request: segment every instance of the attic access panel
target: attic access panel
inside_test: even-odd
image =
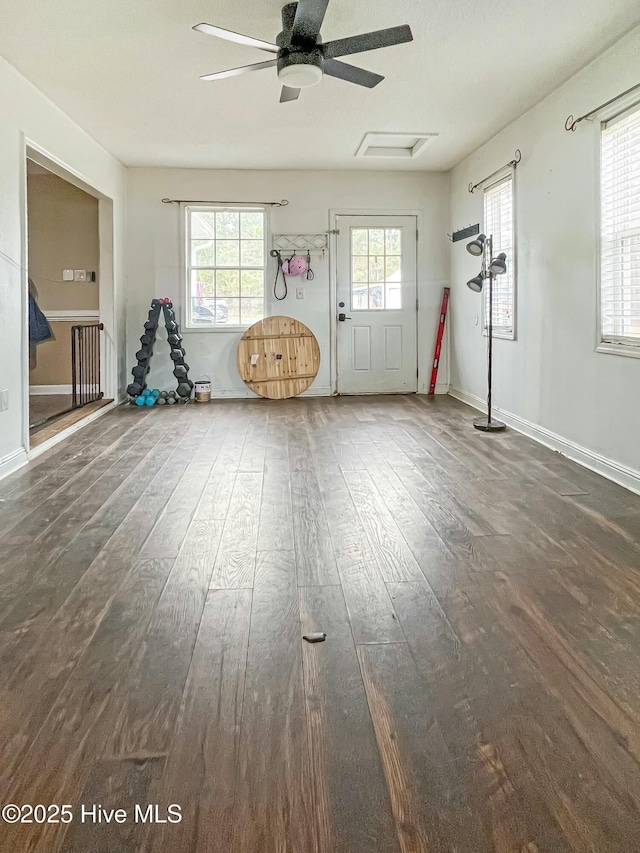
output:
[[[435,139],[439,135],[435,133],[368,132],[364,137],[356,153],[355,157],[368,158],[386,158],[413,159],[423,152]]]

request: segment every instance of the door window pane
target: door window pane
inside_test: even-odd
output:
[[[402,308],[402,230],[398,228],[352,228],[351,233],[351,310],[396,310]]]

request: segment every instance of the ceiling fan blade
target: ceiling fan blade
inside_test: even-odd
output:
[[[284,85],[281,90],[280,103],[291,101],[298,99],[300,92],[300,88],[294,88]]]
[[[212,25],[205,23],[199,23],[193,27],[194,30],[226,40],[241,44],[247,46],[255,47],[273,53],[277,53],[278,49],[276,45],[257,39]]]
[[[206,81],[221,79],[229,77],[238,76],[248,72],[261,70],[266,68],[275,67],[277,64],[277,59],[266,61],[245,66],[239,67],[201,76],[200,79]]]
[[[315,45],[317,41],[327,8],[329,0],[298,0],[292,31],[292,43],[299,45]]]
[[[387,47],[412,41],[413,37],[410,27],[406,25],[394,27],[332,41],[325,43],[322,47],[324,56],[328,59]]]
[[[383,76],[333,59],[327,59],[324,63],[324,73],[330,76],[334,77],[369,88],[377,86],[384,78]]]

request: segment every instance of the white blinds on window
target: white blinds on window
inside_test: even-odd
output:
[[[601,268],[600,273],[601,333],[604,341],[640,344],[640,107],[636,106],[629,112],[605,124],[602,131],[601,146]]]
[[[493,257],[502,252],[506,253],[507,273],[494,278],[493,297],[493,328],[494,334],[512,335],[514,327],[514,280],[513,221],[513,176],[509,175],[484,190],[484,213],[485,233],[493,238]],[[488,286],[484,288],[485,307],[485,329],[488,325]]]

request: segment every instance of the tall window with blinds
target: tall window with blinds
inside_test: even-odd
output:
[[[603,124],[601,138],[601,226],[600,293],[601,338],[604,343],[640,346],[640,104],[624,114]]]
[[[514,250],[513,199],[513,175],[508,175],[486,188],[484,194],[484,227],[486,235],[493,238],[493,257],[502,252],[506,253],[507,273],[494,278],[493,289],[493,335],[513,339],[515,326],[515,273]],[[486,331],[488,326],[489,316],[489,287],[484,288],[484,326]]]

